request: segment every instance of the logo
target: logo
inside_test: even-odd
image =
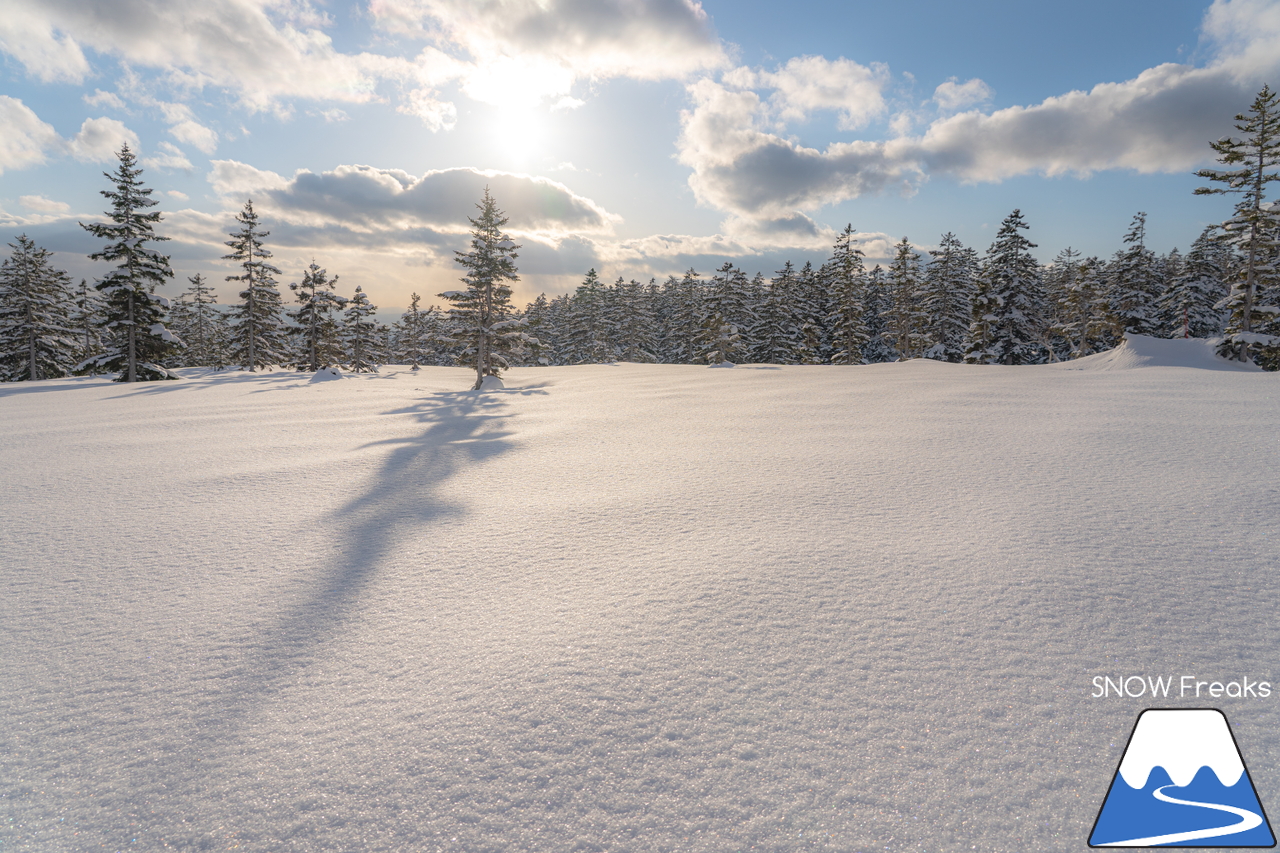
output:
[[[1091,833],[1088,846],[1098,848],[1129,847],[1264,848],[1276,846],[1275,839],[1225,715],[1217,709],[1147,709],[1139,716]]]

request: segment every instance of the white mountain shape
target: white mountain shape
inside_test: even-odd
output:
[[[1244,772],[1244,765],[1233,739],[1225,716],[1219,711],[1211,709],[1189,709],[1185,710],[1147,710],[1140,717],[1120,765],[1119,772],[1131,788],[1140,789],[1144,787],[1153,768],[1159,765],[1165,769],[1174,785],[1181,787],[1188,785],[1201,767],[1209,766],[1223,786],[1234,786]]]

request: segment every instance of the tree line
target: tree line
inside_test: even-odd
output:
[[[362,373],[384,364],[474,366],[477,386],[507,367],[625,361],[663,363],[866,364],[923,357],[951,362],[1029,364],[1079,358],[1114,347],[1129,333],[1164,337],[1221,337],[1221,354],[1280,370],[1280,206],[1265,201],[1267,183],[1280,179],[1280,121],[1275,93],[1265,87],[1235,125],[1242,135],[1211,143],[1221,166],[1196,173],[1217,185],[1196,192],[1240,197],[1230,220],[1203,231],[1187,251],[1158,255],[1146,246],[1146,213],[1137,213],[1112,258],[1084,257],[1069,247],[1046,265],[1035,260],[1022,211],[1013,210],[982,255],[949,233],[929,252],[919,252],[903,237],[891,262],[868,269],[854,229],[847,225],[822,265],[786,263],[769,278],[748,275],[728,261],[706,279],[692,269],[661,283],[619,279],[608,285],[591,269],[573,294],[540,297],[520,311],[510,303],[519,247],[503,229],[508,221],[486,188],[466,251],[455,252],[464,288],[439,294],[448,307],[422,307],[418,293],[400,319],[389,326],[375,321],[376,308],[359,286],[351,297],[338,296],[335,277],[313,262],[289,288],[294,306],[286,308],[258,215],[247,201],[226,244],[240,301],[221,307],[203,275],[192,276],[184,294],[172,302],[154,291],[174,275],[168,258],[149,245],[167,240],[153,231],[160,219],[132,152],[124,146],[111,179],[109,221],[81,226],[107,244],[88,257],[117,265],[91,288],[52,266],[49,253],[21,234],[0,266],[0,377],[8,381],[111,371],[122,381],[175,378],[174,367],[261,369],[285,365],[310,372],[337,365]]]

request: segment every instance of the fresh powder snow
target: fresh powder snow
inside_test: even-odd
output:
[[[1178,697],[1176,676],[1277,681],[1280,375],[1231,368],[1197,341],[1142,341],[1070,364],[1009,368],[919,361],[854,367],[614,365],[513,369],[494,390],[470,391],[472,369],[398,367],[314,383],[308,373],[179,371],[182,380],[128,385],[86,377],[0,385],[0,849],[7,851],[838,851],[1082,851],[1137,715],[1146,707],[1222,707],[1265,806],[1280,811],[1280,699]],[[1169,697],[1093,697],[1093,678],[1175,675]]]

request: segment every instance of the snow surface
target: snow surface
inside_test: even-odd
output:
[[[1135,719],[1150,699],[1091,699],[1093,676],[1144,674],[1279,680],[1276,573],[1280,375],[1152,365],[1139,370],[971,366],[918,361],[861,367],[609,365],[511,370],[504,390],[474,394],[472,370],[394,368],[313,384],[305,374],[184,371],[185,380],[126,386],[97,378],[0,385],[0,850],[9,851],[243,850],[264,851],[1082,851]],[[1264,803],[1280,810],[1280,716],[1272,700],[1160,699],[1162,706],[1224,706]]]
[[[1145,788],[1151,771],[1157,766],[1164,767],[1175,787],[1187,787],[1202,767],[1209,767],[1225,787],[1235,786],[1244,772],[1244,766],[1231,735],[1226,718],[1218,710],[1205,709],[1201,710],[1148,710],[1141,716],[1118,769],[1128,787],[1138,789]]]

